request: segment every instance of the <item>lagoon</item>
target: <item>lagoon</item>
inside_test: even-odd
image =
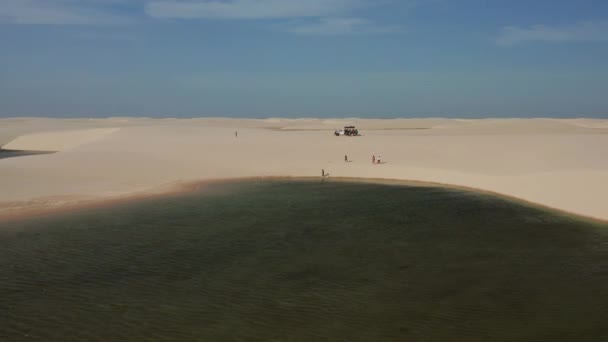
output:
[[[572,341],[599,341],[608,337],[608,226],[486,194],[427,185],[403,185],[354,182],[288,179],[248,181],[205,185],[195,192],[4,223],[0,233],[0,335],[9,341],[27,339],[51,341],[84,340],[310,341],[315,340],[348,341]]]

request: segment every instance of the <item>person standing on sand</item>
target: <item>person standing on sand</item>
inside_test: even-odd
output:
[[[238,138],[238,131],[235,131],[235,137]]]
[[[322,171],[322,177],[325,177],[325,172],[323,168]]]
[[[375,164],[375,159],[376,161],[375,155],[372,155],[372,164]]]
[[[379,155],[377,159],[377,163],[380,164],[381,164],[381,156]]]
[[[344,160],[346,162],[348,162],[348,158],[346,154],[345,153]]]

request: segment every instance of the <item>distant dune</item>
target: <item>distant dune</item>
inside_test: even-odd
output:
[[[608,219],[608,120],[578,119],[365,119],[234,119],[212,118],[178,119],[117,118],[105,119],[62,119],[21,118],[17,119],[0,119],[0,143],[5,149],[55,151],[60,153],[0,159],[0,217],[129,196],[172,191],[190,182],[245,177],[270,176],[319,177],[323,168],[334,177],[347,177],[410,180],[443,183],[492,191],[562,210],[600,219]],[[359,137],[335,137],[332,130],[355,124],[363,135]],[[384,165],[371,164],[372,155],[381,155]],[[352,162],[344,163],[345,153]]]

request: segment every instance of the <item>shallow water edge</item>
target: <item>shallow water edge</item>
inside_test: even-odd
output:
[[[601,224],[608,224],[608,220],[584,215],[555,208],[513,196],[478,188],[444,183],[397,179],[343,177],[325,177],[277,176],[259,176],[253,177],[226,178],[190,181],[179,181],[165,184],[153,189],[123,195],[108,197],[88,197],[75,195],[57,196],[27,201],[5,202],[0,202],[0,224],[23,220],[34,217],[39,218],[86,209],[105,208],[121,205],[128,203],[166,197],[178,196],[199,191],[210,185],[267,181],[307,181],[379,184],[386,185],[442,188],[467,192],[490,195],[527,206],[551,212],[557,215],[561,215],[590,223]]]

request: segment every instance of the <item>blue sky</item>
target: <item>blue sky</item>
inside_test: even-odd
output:
[[[0,116],[56,116],[60,117],[133,116],[193,117],[198,116],[276,117],[608,117],[608,1],[602,0],[263,0],[0,0]]]

